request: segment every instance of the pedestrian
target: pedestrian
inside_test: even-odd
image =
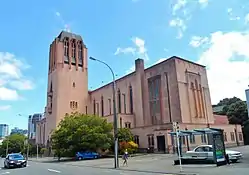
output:
[[[227,154],[226,153],[225,157],[227,164],[231,165],[230,164],[229,155]]]
[[[128,153],[127,149],[126,149],[123,155],[123,161],[124,159],[123,166],[125,165],[128,166],[128,161],[127,163],[128,157]]]

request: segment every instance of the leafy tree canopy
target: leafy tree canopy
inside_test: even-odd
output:
[[[12,153],[23,152],[25,148],[25,140],[27,139],[26,136],[25,136],[21,134],[13,134],[5,138],[3,142],[2,143],[2,148],[6,150],[8,144],[8,153]]]
[[[248,119],[247,105],[246,102],[245,102],[240,99],[236,97],[232,97],[234,98],[226,98],[220,101],[217,105],[218,106],[223,106],[223,107],[222,111],[218,112],[217,114],[223,115],[227,115],[229,120],[229,123],[232,124],[239,124],[243,125]]]
[[[108,123],[105,119],[97,116],[86,115],[78,113],[73,113],[70,115],[66,115],[64,119],[60,123],[57,129],[53,132],[51,137],[52,141],[52,148],[54,149],[58,156],[62,154],[67,154],[74,155],[78,151],[84,151],[88,150],[95,151],[99,149],[107,149],[111,147],[112,143],[112,124]]]
[[[230,123],[233,124],[239,124],[243,125],[248,119],[248,115],[247,106],[246,102],[242,101],[237,101],[237,102],[230,104],[227,111],[227,115]]]
[[[118,131],[118,138],[120,142],[125,141],[127,141],[128,142],[133,140],[133,135],[129,129],[127,128],[120,128]]]
[[[239,98],[235,97],[231,98],[225,98],[221,100],[220,101],[217,105],[218,106],[223,106],[226,105],[224,106],[229,105],[238,101],[243,101]]]

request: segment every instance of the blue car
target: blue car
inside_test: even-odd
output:
[[[76,158],[77,160],[90,159],[96,159],[100,157],[100,155],[98,153],[94,152],[77,152],[76,154]]]

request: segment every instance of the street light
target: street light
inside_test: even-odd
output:
[[[102,61],[92,57],[89,57],[90,60],[91,58],[91,60],[99,62],[107,66],[111,72],[112,74],[113,80],[112,84],[113,84],[112,90],[113,88],[113,104],[114,124],[113,123],[114,127],[114,150],[115,154],[114,159],[114,168],[119,168],[118,155],[118,139],[117,135],[118,133],[117,122],[116,105],[115,88],[116,88],[115,75],[111,67],[106,63]]]

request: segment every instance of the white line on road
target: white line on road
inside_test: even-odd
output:
[[[1,173],[1,175],[10,174],[10,172],[3,172],[5,173]]]
[[[48,171],[58,173],[62,173],[60,171],[52,169],[48,169]]]

